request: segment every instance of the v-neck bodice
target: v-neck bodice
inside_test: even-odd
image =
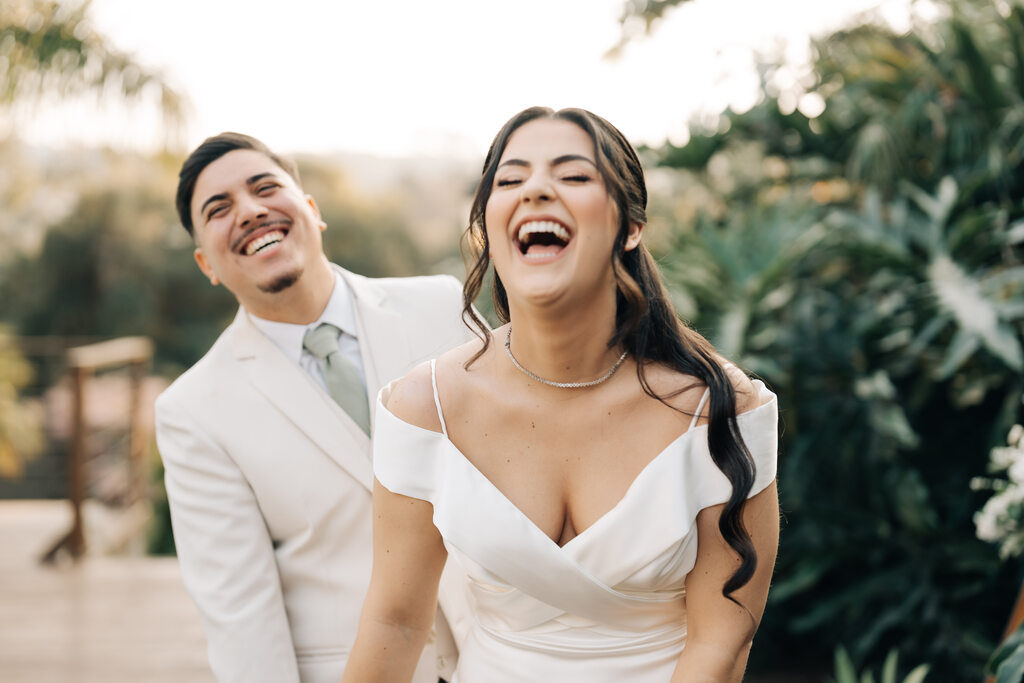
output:
[[[462,645],[455,682],[463,683],[549,680],[576,681],[628,680],[643,683],[668,680],[685,640],[685,579],[696,559],[696,517],[701,509],[727,501],[732,485],[714,463],[708,450],[706,425],[693,427],[679,436],[644,467],[615,506],[563,546],[559,546],[490,482],[448,438],[435,388],[435,396],[443,431],[435,432],[402,421],[386,409],[378,396],[374,444],[374,474],[389,491],[431,502],[434,520],[449,552],[465,570],[474,604],[475,622],[468,643]],[[755,461],[756,475],[751,495],[763,490],[775,478],[777,443],[777,408],[775,396],[759,381],[754,381],[761,405],[737,417],[742,436]]]

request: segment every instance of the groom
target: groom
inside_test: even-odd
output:
[[[157,433],[182,576],[204,622],[211,666],[219,681],[333,683],[340,680],[354,637],[371,569],[371,441],[374,400],[380,387],[420,363],[469,338],[461,319],[461,290],[456,280],[443,276],[371,280],[330,264],[323,253],[321,233],[326,228],[314,200],[301,190],[295,166],[249,136],[226,132],[203,142],[182,165],[176,201],[179,218],[196,242],[195,262],[213,285],[223,284],[241,304],[237,315],[206,355],[163,393],[157,403]],[[452,672],[455,654],[449,623],[457,633],[466,617],[459,578],[451,573],[441,591],[434,652],[423,655],[414,680],[432,683]]]

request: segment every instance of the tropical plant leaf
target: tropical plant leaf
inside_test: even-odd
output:
[[[922,683],[926,677],[930,669],[930,666],[926,664],[921,664],[914,668],[907,676],[902,683]]]
[[[768,597],[769,603],[784,601],[792,595],[806,590],[817,583],[825,574],[835,566],[837,560],[829,557],[821,557],[801,564],[797,571],[774,582]]]
[[[953,375],[981,345],[979,338],[971,333],[961,329],[956,332],[951,343],[948,348],[944,359],[936,372],[936,377],[941,380],[946,379]]]
[[[834,657],[835,673],[836,683],[857,683],[857,674],[849,655],[845,648],[841,647],[835,651]]]
[[[1009,245],[1015,245],[1024,242],[1024,221],[1019,221],[1009,226],[1004,236],[1004,242]]]
[[[986,673],[993,676],[1011,656],[1017,652],[1024,651],[1024,622],[1018,628],[1011,633],[999,646],[986,664]]]
[[[886,658],[882,671],[881,683],[897,683],[896,679],[899,653],[895,649],[890,651]]]
[[[977,99],[982,112],[989,115],[990,123],[994,118],[994,112],[1005,106],[1006,101],[1002,91],[993,73],[992,66],[979,49],[969,29],[962,21],[954,20],[952,24],[952,29],[958,43],[958,56],[968,71],[971,90]]]
[[[994,273],[985,277],[981,283],[986,292],[991,296],[996,297],[1005,289],[1024,287],[1024,266],[1018,266],[1005,269]]]
[[[931,220],[931,222],[938,230],[945,226],[958,198],[958,190],[956,181],[951,176],[945,176],[940,180],[936,195],[932,196],[920,188],[908,183],[904,183],[903,188],[906,193]],[[935,246],[938,246],[938,232],[933,233]]]
[[[1013,329],[999,320],[999,313],[994,302],[984,295],[981,283],[966,273],[960,266],[947,256],[939,255],[930,262],[928,269],[929,282],[941,306],[955,317],[960,328],[981,340],[987,349],[1007,364],[1011,369],[1018,370],[1024,369],[1024,353]]]
[[[1019,646],[999,666],[996,673],[996,683],[1020,683],[1024,678],[1024,646]]]

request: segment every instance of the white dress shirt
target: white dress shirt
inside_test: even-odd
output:
[[[314,329],[322,323],[329,323],[342,330],[339,340],[339,351],[355,368],[364,386],[366,382],[356,329],[354,310],[348,286],[340,275],[335,274],[335,285],[327,305],[318,319],[310,324],[306,325],[269,321],[250,314],[251,321],[263,332],[291,359],[306,371],[325,392],[327,389],[322,364],[317,358],[303,348],[303,339],[308,329]]]

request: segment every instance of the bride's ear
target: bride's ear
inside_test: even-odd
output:
[[[639,244],[641,240],[642,234],[645,224],[637,222],[631,222],[629,225],[629,232],[628,232],[624,247],[624,251],[630,251],[636,248]]]

